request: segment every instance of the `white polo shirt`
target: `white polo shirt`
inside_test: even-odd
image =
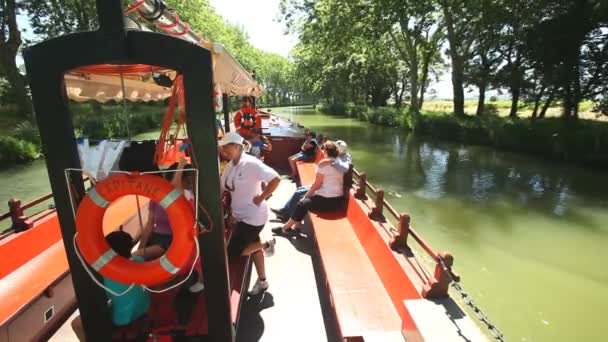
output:
[[[230,191],[231,195],[231,204],[232,214],[235,219],[254,226],[260,226],[266,224],[268,217],[268,207],[266,201],[262,201],[258,207],[253,201],[254,197],[262,194],[261,185],[262,181],[268,183],[275,178],[279,176],[277,172],[253,156],[242,153],[239,162],[235,165],[231,160],[226,166],[221,178],[221,191]]]

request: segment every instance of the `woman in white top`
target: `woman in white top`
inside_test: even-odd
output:
[[[343,181],[344,173],[329,162],[321,162],[317,168],[315,181],[311,186],[305,196],[297,205],[294,212],[288,222],[281,228],[273,229],[273,232],[286,234],[292,232],[295,225],[301,222],[308,211],[313,210],[333,211],[339,209],[343,200]],[[338,147],[336,143],[332,141],[328,141],[324,143],[324,150],[328,158],[334,159],[338,157],[339,153]]]

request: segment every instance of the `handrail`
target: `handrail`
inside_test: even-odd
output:
[[[39,197],[23,205],[22,205],[20,200],[12,198],[8,201],[9,211],[1,215],[0,216],[0,222],[10,218],[12,219],[12,226],[4,232],[9,232],[12,230],[22,230],[31,228],[32,222],[25,222],[29,219],[35,217],[34,221],[38,220],[47,216],[48,214],[37,216],[38,215],[53,208],[50,207],[44,210],[28,216],[24,216],[24,211],[32,208],[40,204],[53,198],[53,194],[51,193]],[[90,180],[87,176],[83,176],[83,182]]]
[[[423,288],[422,295],[426,298],[433,298],[447,296],[448,289],[452,281],[459,281],[459,275],[452,270],[453,256],[446,252],[437,253],[431,247],[418,233],[410,224],[410,219],[409,215],[402,213],[398,213],[396,209],[384,198],[384,190],[377,188],[368,182],[366,174],[353,169],[353,179],[356,177],[359,181],[353,182],[353,186],[356,190],[355,197],[362,200],[367,199],[367,190],[370,189],[374,196],[373,201],[375,204],[368,216],[373,220],[381,222],[386,222],[382,208],[386,207],[388,211],[398,223],[398,230],[391,226],[388,231],[391,238],[390,245],[391,249],[397,251],[407,248],[407,238],[410,234],[418,244],[433,260],[436,264],[435,269],[434,276],[426,281]],[[354,186],[356,182],[358,187]]]

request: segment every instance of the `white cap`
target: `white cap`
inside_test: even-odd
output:
[[[238,134],[239,133],[233,132],[227,132],[218,142],[219,146],[224,146],[228,144],[234,144],[243,145],[244,140],[245,139]]]
[[[344,152],[346,152],[348,147],[347,143],[342,140],[337,140],[336,143],[338,147],[339,151]]]

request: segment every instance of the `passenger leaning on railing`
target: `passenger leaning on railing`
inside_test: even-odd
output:
[[[271,209],[277,216],[278,219],[285,222],[292,216],[295,210],[297,203],[301,200],[311,187],[311,185],[305,185],[297,188],[295,192],[282,208],[278,209]],[[336,159],[329,158],[323,159],[318,165],[325,165],[326,163],[330,163],[343,173],[348,172],[352,162],[352,158],[348,152],[348,147],[345,141],[339,140],[336,143],[339,151],[339,155]]]
[[[334,211],[340,208],[342,204],[344,191],[343,187],[344,173],[333,165],[331,160],[326,160],[319,163],[317,168],[315,181],[307,192],[302,200],[297,204],[293,214],[289,220],[283,227],[279,227],[272,230],[275,234],[287,234],[295,232],[294,226],[302,221],[304,217],[309,210],[326,211]],[[324,144],[324,150],[327,157],[331,159],[336,159],[339,155],[338,145],[334,141],[329,141]]]

